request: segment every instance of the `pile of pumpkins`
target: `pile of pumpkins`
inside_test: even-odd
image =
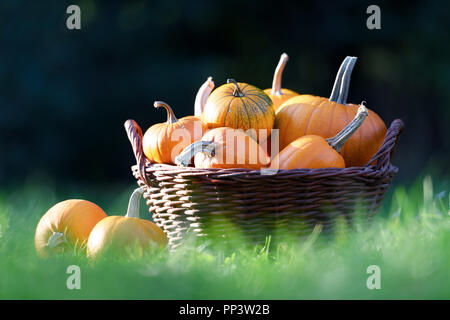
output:
[[[298,169],[341,168],[366,165],[381,146],[387,131],[383,120],[374,112],[361,105],[347,103],[351,73],[356,62],[357,57],[346,57],[339,69],[329,98],[297,93],[281,87],[282,74],[289,57],[283,53],[274,73],[272,88],[263,90],[249,84],[229,79],[227,83],[215,89],[211,76],[200,88],[195,99],[194,115],[177,119],[172,109],[167,103],[160,101],[153,103],[156,108],[165,108],[167,112],[167,122],[153,125],[146,132],[143,138],[143,152],[151,163],[187,166],[192,163],[197,168],[243,168],[254,169],[269,168],[279,170]],[[87,256],[95,258],[110,250],[124,252],[132,245],[137,245],[144,249],[149,246],[166,247],[167,238],[163,231],[152,222],[139,218],[139,200],[143,192],[142,187],[133,191],[126,216],[109,216],[98,206],[86,200],[67,200],[54,205],[39,221],[35,235],[35,246],[40,257],[76,246],[86,248]]]
[[[160,101],[153,103],[156,108],[164,107],[167,112],[167,122],[153,125],[145,133],[143,140],[143,152],[151,163],[189,166],[194,158],[193,165],[197,168],[241,168],[254,169],[269,168],[279,170],[298,169],[341,168],[366,165],[381,146],[387,131],[385,123],[376,113],[361,105],[347,103],[351,74],[357,59],[356,57],[346,57],[339,70],[329,99],[308,94],[300,94],[282,87],[281,82],[282,74],[289,57],[283,53],[274,74],[272,88],[263,90],[249,84],[237,82],[233,79],[228,79],[227,83],[215,89],[211,76],[200,88],[195,99],[194,115],[177,119],[172,109],[167,103]]]

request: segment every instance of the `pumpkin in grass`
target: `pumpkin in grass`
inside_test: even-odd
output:
[[[357,113],[354,119],[342,130],[338,134],[332,138],[326,139],[317,135],[305,135],[293,141],[287,146],[272,160],[271,169],[281,169],[285,170],[301,168],[306,169],[333,168],[345,168],[346,164],[344,159],[340,154],[341,148],[358,128],[362,125],[368,114],[367,108],[362,104],[358,109]]]
[[[143,188],[137,188],[132,194],[130,198],[126,216],[109,216],[97,223],[90,234],[87,244],[87,255],[91,258],[96,258],[105,253],[121,255],[126,255],[130,249],[138,248],[141,249],[161,248],[166,246],[168,240],[164,232],[155,224],[151,221],[139,218],[139,203],[144,190]],[[142,254],[142,250],[137,252]]]
[[[330,98],[319,97],[311,95],[300,95],[290,99],[283,104],[278,110],[276,114],[276,122],[275,127],[279,129],[280,141],[280,151],[293,141],[302,136],[307,135],[318,135],[325,138],[332,137],[350,122],[352,118],[356,115],[358,109],[358,105],[346,103],[348,94],[351,73],[356,62],[357,57],[347,57],[342,64],[339,70]],[[341,153],[345,161],[347,167],[356,166],[364,166],[378,150],[381,146],[387,131],[386,126],[383,121],[375,112],[368,110],[368,117],[359,129],[352,136],[342,149]]]
[[[196,168],[237,168],[258,169],[270,165],[270,160],[267,155],[257,142],[252,138],[239,129],[222,127],[209,130],[203,137],[201,141],[195,142],[186,148],[176,159],[176,165],[187,166],[190,162],[194,156],[194,163]]]
[[[227,127],[244,130],[251,136],[255,138],[259,137],[260,130],[270,131],[274,126],[275,115],[271,99],[260,89],[254,86],[244,83],[239,83],[232,79],[228,79],[227,84],[221,86],[213,91],[207,100],[201,118],[206,125],[210,128]],[[252,129],[255,131],[246,131]]]
[[[80,248],[85,245],[91,231],[98,222],[107,216],[105,212],[97,205],[89,201],[78,199],[70,199],[58,203],[52,207],[43,215],[38,224],[35,233],[35,247],[39,256],[44,257],[52,253],[60,253],[66,250],[69,250],[76,246]]]
[[[145,155],[151,162],[173,164],[176,156],[187,146],[200,139],[207,128],[199,118],[194,116],[189,116],[177,119],[172,109],[167,103],[160,101],[154,101],[154,107],[157,108],[164,107],[167,112],[167,122],[163,123],[159,123],[152,126],[147,130],[143,138],[143,150]]]
[[[282,88],[282,74],[285,67],[289,59],[288,55],[285,53],[283,53],[280,58],[279,62],[275,70],[272,84],[272,88],[265,89],[264,92],[271,98],[275,112],[279,108],[281,104],[293,97],[299,95],[299,94],[293,91],[288,89]]]

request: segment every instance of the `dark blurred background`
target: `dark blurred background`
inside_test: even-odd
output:
[[[71,183],[128,183],[134,181],[129,171],[134,159],[123,125],[128,118],[135,119],[145,131],[153,123],[165,121],[165,112],[152,108],[153,100],[164,100],[173,107],[178,117],[192,114],[196,92],[209,75],[213,77],[217,86],[230,77],[253,84],[263,89],[270,87],[274,69],[282,52],[288,52],[290,59],[284,74],[283,86],[301,93],[329,96],[337,69],[345,56],[353,55],[359,58],[353,73],[349,101],[358,103],[363,100],[382,117],[388,126],[396,118],[402,118],[407,126],[393,162],[401,168],[396,182],[409,183],[425,172],[444,177],[449,177],[450,147],[449,123],[450,117],[450,3],[443,1],[403,1],[389,2],[349,1],[309,2],[303,5],[281,0],[274,3],[237,1],[93,1],[45,1],[0,0],[0,183],[5,186],[18,183],[34,175]],[[71,3],[81,6],[81,30],[67,30],[66,25],[66,9]],[[372,3],[381,7],[381,30],[366,29],[367,8]]]

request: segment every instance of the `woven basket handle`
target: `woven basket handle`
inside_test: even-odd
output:
[[[402,120],[396,118],[392,123],[387,132],[384,140],[382,145],[376,154],[369,161],[366,166],[372,165],[371,164],[376,161],[376,170],[387,170],[392,160],[395,151],[398,144],[399,138],[404,128],[404,124]]]
[[[143,152],[143,148],[142,144],[143,136],[142,131],[138,124],[133,120],[127,120],[124,125],[130,142],[132,146],[134,155],[136,159],[137,164],[140,176],[142,180],[147,182],[145,171],[145,162],[146,158]]]

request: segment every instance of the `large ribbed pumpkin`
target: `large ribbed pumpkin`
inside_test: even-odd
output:
[[[229,79],[227,84],[221,86],[215,89],[208,98],[201,117],[202,121],[210,128],[229,127],[246,131],[246,133],[255,138],[260,135],[259,129],[266,129],[267,136],[274,125],[275,115],[271,99],[260,89],[254,86],[244,83],[237,83],[234,79]],[[254,128],[254,132],[247,131]]]
[[[271,169],[282,169],[286,170],[299,168],[306,169],[333,168],[345,168],[345,162],[343,158],[340,154],[341,149],[356,130],[361,126],[368,114],[367,108],[362,104],[358,109],[357,114],[354,119],[333,138],[326,139],[317,135],[306,135],[296,139],[285,148],[272,160]]]
[[[289,59],[288,55],[285,53],[283,53],[280,58],[279,62],[275,70],[273,78],[272,87],[264,90],[265,93],[271,98],[275,112],[285,101],[299,94],[287,88],[282,88],[282,77],[283,71]]]
[[[359,106],[354,104],[347,104],[348,89],[352,70],[356,61],[356,57],[347,57],[342,64],[339,70],[331,96],[327,98],[309,95],[301,95],[290,99],[283,104],[278,110],[276,114],[276,122],[275,127],[279,129],[280,141],[280,151],[290,143],[300,137],[306,135],[317,135],[327,138],[334,136],[354,118],[357,112]],[[364,166],[378,150],[382,144],[387,130],[383,120],[374,112],[368,109],[368,117],[361,126],[352,136],[343,147],[341,153],[345,161],[347,167],[356,166]]]

